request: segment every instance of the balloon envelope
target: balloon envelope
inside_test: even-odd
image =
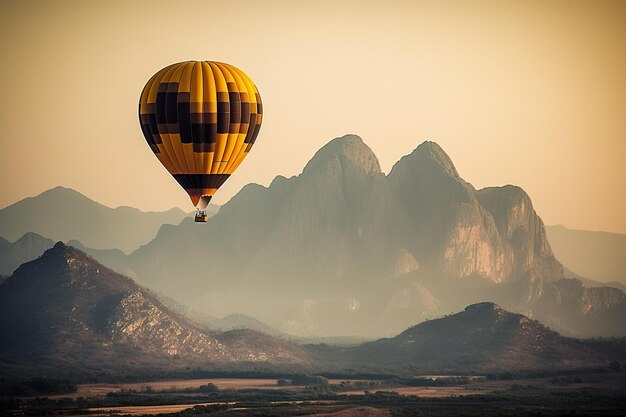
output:
[[[260,95],[252,80],[238,68],[228,64],[210,61],[188,61],[171,65],[157,72],[146,84],[141,94],[139,105],[139,117],[142,131],[148,144],[159,160],[189,195],[194,205],[204,209],[215,192],[239,166],[252,147],[259,132],[262,119],[262,107]]]

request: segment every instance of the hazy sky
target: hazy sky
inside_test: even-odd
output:
[[[187,195],[157,161],[143,139],[137,119],[137,101],[142,88],[152,74],[168,64],[189,59],[226,61],[244,70],[256,83],[264,101],[264,122],[253,151],[235,174],[213,199],[221,205],[249,181],[267,185],[277,175],[297,175],[316,150],[333,138],[348,133],[359,134],[378,156],[385,171],[424,140],[434,140],[448,152],[463,177],[478,188],[509,183],[524,187],[546,224],[562,223],[569,227],[626,233],[626,1],[529,1],[405,1],[241,1],[211,2],[97,1],[56,2],[2,1],[0,8],[0,49],[3,63],[0,73],[0,207],[61,184],[110,206],[128,205],[147,210],[161,210],[176,206],[193,210]]]

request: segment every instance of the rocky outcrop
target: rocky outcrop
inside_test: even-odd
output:
[[[503,187],[490,187],[477,191],[477,197],[483,207],[487,209],[491,215],[502,239],[506,259],[510,261],[512,271],[520,276],[528,274],[553,280],[562,278],[564,274],[563,267],[555,258],[548,242],[543,223],[533,208],[530,198],[520,187],[508,185]]]

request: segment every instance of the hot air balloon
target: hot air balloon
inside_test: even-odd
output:
[[[232,65],[211,61],[187,61],[168,66],[157,72],[146,84],[141,94],[139,105],[139,118],[142,131],[148,144],[158,159],[188,194],[197,210],[195,220],[199,222],[207,222],[206,208],[211,198],[243,161],[252,147],[259,132],[262,119],[262,107],[260,95],[252,80],[242,71]]]

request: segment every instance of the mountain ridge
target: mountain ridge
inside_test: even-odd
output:
[[[238,329],[215,333],[165,307],[152,292],[101,265],[84,253],[59,241],[38,259],[24,264],[0,286],[0,369],[20,376],[52,371],[56,375],[69,375],[76,380],[127,378],[131,375],[155,375],[175,372],[186,375],[201,370],[232,369],[270,372],[281,369],[285,372],[392,372],[397,375],[414,375],[419,372],[485,372],[528,369],[537,370],[569,369],[593,366],[606,367],[609,362],[624,360],[624,352],[619,352],[619,343],[581,341],[564,337],[522,314],[511,313],[490,302],[483,302],[465,307],[461,312],[412,326],[394,337],[354,345],[334,346],[323,344],[303,346],[250,329]]]
[[[288,178],[278,175],[268,187],[249,183],[208,223],[199,227],[187,218],[178,225],[160,225],[156,238],[127,256],[119,251],[91,249],[76,241],[68,242],[86,251],[106,265],[176,299],[184,299],[193,309],[217,318],[241,313],[267,323],[278,331],[298,337],[353,336],[369,338],[392,334],[417,320],[443,315],[473,302],[492,298],[507,309],[524,313],[554,327],[565,334],[578,337],[623,335],[626,327],[618,317],[623,305],[621,292],[571,286],[565,278],[581,279],[588,287],[602,286],[565,271],[552,252],[543,224],[526,192],[515,185],[477,189],[461,178],[450,157],[435,142],[424,142],[395,164],[387,176],[381,172],[377,157],[358,135],[349,135],[332,140],[314,155],[300,175]],[[0,259],[9,248],[0,241]],[[258,308],[262,300],[269,308]]]
[[[568,268],[575,273],[590,279],[604,283],[616,282],[626,286],[626,235],[612,232],[580,230],[570,228],[560,225],[546,227],[546,231],[556,254]]]
[[[65,241],[75,239],[94,249],[105,249],[116,248],[128,253],[156,236],[157,228],[164,223],[179,223],[186,215],[182,210],[175,208],[161,212],[144,212],[138,209],[126,206],[111,208],[101,204],[70,188],[58,186],[36,196],[23,199],[0,210],[0,235],[10,241],[15,241],[28,232],[33,232],[56,241],[61,240]]]
[[[492,302],[482,302],[467,306],[462,311],[412,326],[395,337],[365,343],[346,352],[348,356],[352,356],[357,363],[375,363],[379,366],[405,366],[418,372],[437,371],[460,372],[490,372],[506,370],[577,368],[595,366],[606,366],[612,360],[622,360],[613,354],[604,352],[588,342],[567,338],[522,314],[509,312]]]
[[[24,264],[0,285],[0,352],[17,360],[34,361],[42,359],[54,362],[61,366],[73,366],[92,363],[96,360],[104,360],[131,366],[164,366],[171,360],[176,367],[198,363],[254,362],[305,363],[308,357],[299,347],[254,331],[223,333],[212,333],[165,307],[152,292],[135,284],[131,279],[118,274],[101,265],[84,253],[61,242],[58,242],[38,259]],[[14,326],[18,318],[21,326]]]
[[[268,187],[251,184],[243,188],[201,229],[189,222],[162,228],[153,241],[130,254],[129,265],[140,281],[178,299],[188,299],[193,308],[208,307],[211,315],[242,313],[258,318],[285,332],[302,336],[356,335],[374,337],[404,328],[413,312],[423,319],[448,312],[462,304],[466,305],[488,294],[497,297],[507,308],[532,314],[536,310],[539,318],[561,317],[556,304],[552,312],[537,307],[547,303],[544,289],[551,289],[565,276],[563,267],[553,254],[540,217],[533,208],[531,199],[521,188],[510,185],[477,190],[460,176],[449,156],[435,142],[425,142],[395,164],[388,175],[381,172],[377,158],[363,140],[352,134],[332,140],[313,156],[300,175],[289,178],[277,176]],[[580,336],[589,335],[590,327],[580,332],[568,325],[561,330]],[[258,296],[262,296],[270,308],[258,309]],[[175,284],[167,278],[173,275],[183,276]],[[466,293],[454,290],[455,286],[468,287]],[[487,283],[495,288],[482,291]]]

